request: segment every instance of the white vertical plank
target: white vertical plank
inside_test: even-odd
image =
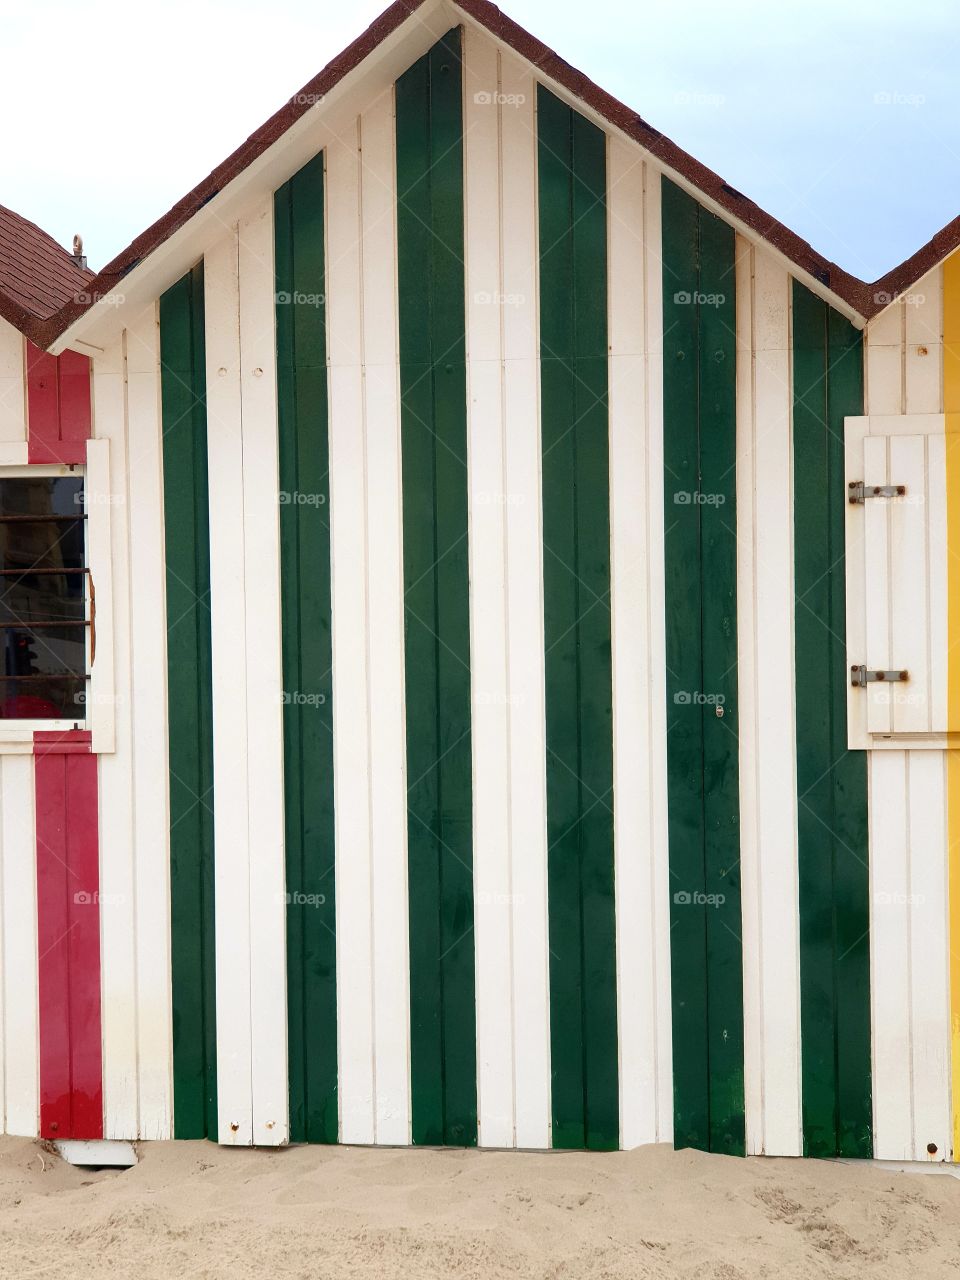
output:
[[[158,316],[156,306],[149,306],[128,328],[126,338],[127,370],[127,526],[129,541],[130,605],[132,772],[134,792],[134,831],[139,1112],[138,1137],[159,1140],[172,1137],[172,1022],[171,995],[169,814],[167,771],[165,572],[163,518]]]
[[[910,962],[908,897],[907,752],[887,750],[869,753],[869,850],[871,901],[870,921],[874,1142],[874,1156],[880,1159],[911,1159],[913,1121],[910,1070]]]
[[[895,732],[918,733],[930,731],[930,650],[926,488],[927,454],[924,436],[894,436],[889,439],[889,483],[906,485],[904,498],[878,500],[887,507],[890,539],[891,636],[889,656],[891,666],[908,670],[909,682],[892,685],[888,694],[892,703],[892,724]]]
[[[0,443],[19,443],[27,440],[24,337],[14,327],[0,318]]]
[[[909,934],[911,989],[910,1063],[913,1092],[913,1159],[929,1160],[928,1145],[934,1143],[939,1160],[949,1154],[951,1139],[950,1070],[951,1057],[949,967],[947,802],[944,753],[937,751],[909,751],[909,769]]]
[[[218,1138],[223,1144],[248,1145],[253,1142],[251,999],[250,851],[248,823],[248,773],[245,539],[239,319],[238,229],[234,225],[204,256],[204,278],[210,532],[213,757],[214,789],[216,987]]]
[[[867,550],[866,607],[866,652],[862,660],[870,669],[890,669],[896,660],[890,651],[891,612],[890,607],[890,508],[888,499],[877,499],[866,502],[858,509],[862,514],[864,546]],[[893,723],[890,687],[879,682],[870,684],[861,692],[866,704],[867,728],[872,733],[890,733]],[[862,478],[867,485],[884,485],[888,483],[889,442],[886,437],[868,436],[863,441],[864,472]]]
[[[136,898],[132,734],[130,614],[130,575],[127,526],[126,363],[124,342],[120,339],[93,364],[93,406],[96,440],[109,441],[109,492],[97,496],[115,498],[109,552],[113,581],[113,608],[103,599],[96,569],[99,634],[109,627],[113,633],[115,678],[119,693],[108,710],[114,721],[115,751],[100,756],[100,894],[103,1051],[104,1137],[129,1140],[139,1136],[137,1024],[137,987]],[[88,487],[89,527],[100,515]],[[90,699],[101,696],[91,681]],[[99,642],[94,674],[103,655]]]
[[[247,786],[249,860],[251,1069],[253,1110],[252,1142],[262,1146],[286,1143],[289,1135],[288,1108],[283,749],[277,410],[272,195],[248,212],[239,225],[239,334],[242,411],[242,513],[244,542],[246,695],[248,771]]]
[[[783,502],[777,494],[792,493],[793,463],[791,436],[791,356],[789,342],[790,281],[786,271],[763,250],[755,251],[755,329],[757,346],[755,376],[756,530],[757,700],[758,704],[757,771],[759,846],[763,864],[759,889],[762,968],[764,1098],[764,1150],[771,1155],[802,1154],[800,1099],[800,1016],[796,740],[794,688],[790,681],[786,697],[783,685],[784,655],[792,655],[794,642],[793,529],[792,504]],[[764,320],[775,332],[766,334]]]
[[[900,347],[902,341],[904,321],[902,301],[896,300],[870,320],[867,332],[868,341],[876,345]],[[882,413],[887,411],[875,407],[871,412]],[[894,409],[889,412],[897,412],[900,410]]]
[[[330,524],[332,555],[332,611],[338,1014],[339,1092],[341,1140],[348,1143],[374,1143],[376,1136],[374,1064],[375,1060],[369,764],[369,714],[367,693],[366,532],[366,496],[362,333],[359,123],[355,121],[352,133],[345,130],[327,152],[327,280],[330,369]]]
[[[509,818],[509,739],[505,554],[505,511],[509,496],[505,489],[502,354],[502,277],[499,61],[496,45],[473,27],[464,30],[464,134],[469,524],[471,668],[474,841],[474,913],[478,1071],[478,1141],[481,1146],[506,1147],[515,1143],[512,887]]]
[[[902,410],[903,366],[903,353],[900,345],[885,345],[868,341],[866,349],[866,384],[867,390],[865,411],[883,414],[899,414]]]
[[[657,1142],[670,1142],[673,1138],[673,1085],[669,894],[669,853],[667,799],[667,752],[665,589],[663,485],[663,354],[661,184],[658,172],[648,167],[644,198],[644,221],[647,457],[645,502],[647,513],[647,558],[645,575],[650,691],[647,770],[650,778],[650,892],[653,903],[655,946]]]
[[[737,419],[736,468],[738,695],[740,815],[740,850],[744,1016],[744,1085],[746,1153],[759,1154],[764,1150],[763,1098],[763,1023],[759,835],[757,778],[756,565],[756,469],[754,370],[754,249],[751,242],[737,235],[735,254],[736,292],[736,405]]]
[[[387,91],[365,112],[362,122],[362,258],[365,427],[367,447],[368,663],[371,814],[376,1142],[402,1145],[410,1141],[409,936],[406,843],[407,839],[405,735],[400,417],[398,361],[395,128],[392,91]]]
[[[645,343],[644,166],[641,153],[625,142],[611,138],[608,155],[608,295],[610,359],[609,398],[611,536],[611,589],[614,745],[613,750],[621,1144],[625,1149],[657,1141],[657,1059],[655,905],[650,894],[650,776],[645,764],[649,752],[651,681],[645,581],[648,554],[645,504],[637,499],[648,488]]]
[[[34,763],[31,755],[8,755],[0,756],[0,945],[2,949],[0,971],[2,1018],[0,1052],[3,1058],[3,1100],[0,1111],[6,1133],[31,1137],[38,1133],[39,1113],[38,975]]]
[[[903,303],[899,301],[894,303],[869,323],[866,330],[865,406],[864,413],[868,415],[887,414],[901,414],[904,410],[903,341],[905,320]]]
[[[936,267],[910,289],[905,300],[904,406],[907,413],[938,413],[942,411],[942,268]]]
[[[502,201],[504,402],[503,483],[506,500],[507,704],[510,739],[510,827],[513,954],[514,1066],[516,1145],[527,1148],[544,1148],[550,1145],[550,1049],[548,949],[544,657],[540,463],[538,261],[537,243],[535,81],[528,66],[505,51],[501,59],[501,181]]]
[[[792,688],[785,692],[783,682],[784,654],[792,659],[794,639],[792,503],[782,498],[792,491],[790,329],[790,281],[787,272],[759,247],[745,253],[738,243],[738,576],[741,724],[740,745],[744,919],[745,1060],[747,1069],[747,1150],[774,1155],[801,1155],[799,943],[795,709]]]
[[[907,309],[905,319],[906,329],[905,334],[907,342],[922,342],[934,345],[943,343],[943,266],[936,266],[907,291],[905,298]],[[939,407],[924,412],[940,412]]]

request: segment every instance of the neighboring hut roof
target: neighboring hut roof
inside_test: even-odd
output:
[[[64,306],[83,299],[89,281],[93,279],[93,273],[80,267],[74,257],[41,228],[0,204],[0,315],[31,338],[61,312]]]
[[[568,63],[486,0],[456,0],[452,5],[535,66],[539,71],[635,141],[670,170],[687,180],[728,214],[778,250],[801,271],[816,280],[863,319],[869,320],[960,245],[960,217],[956,218],[914,254],[875,282],[863,281],[821,255],[812,246],[725,181]],[[191,191],[94,276],[79,271],[70,256],[35,226],[3,211],[58,254],[56,273],[39,250],[25,257],[28,265],[35,260],[44,284],[36,285],[20,277],[19,294],[8,286],[0,263],[0,312],[41,345],[50,347],[96,300],[109,294],[129,272],[174,234],[288,130],[314,104],[357,67],[428,0],[396,0],[376,21]],[[12,309],[19,305],[26,320],[22,323],[13,317]],[[0,257],[6,253],[0,221]]]

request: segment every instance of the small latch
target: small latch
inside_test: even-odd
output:
[[[892,498],[905,495],[907,486],[901,485],[867,485],[862,481],[855,481],[848,484],[848,501],[850,505],[863,504],[867,498]]]
[[[863,687],[872,682],[906,682],[909,678],[908,670],[872,670],[861,664],[851,666],[851,686],[856,687]]]

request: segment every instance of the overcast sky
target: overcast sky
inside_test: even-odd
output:
[[[592,0],[503,0],[508,14],[842,266],[871,281],[914,251],[960,209],[960,7],[953,0]],[[0,0],[0,202],[33,219],[66,245],[80,231],[92,266],[100,267],[203,177],[378,14],[386,0],[165,0],[159,5],[138,0]]]

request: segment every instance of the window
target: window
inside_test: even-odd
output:
[[[86,721],[88,675],[95,641],[93,592],[86,560],[86,515],[83,477],[73,474],[0,478],[0,641],[3,647],[3,665],[0,674],[0,720]]]

